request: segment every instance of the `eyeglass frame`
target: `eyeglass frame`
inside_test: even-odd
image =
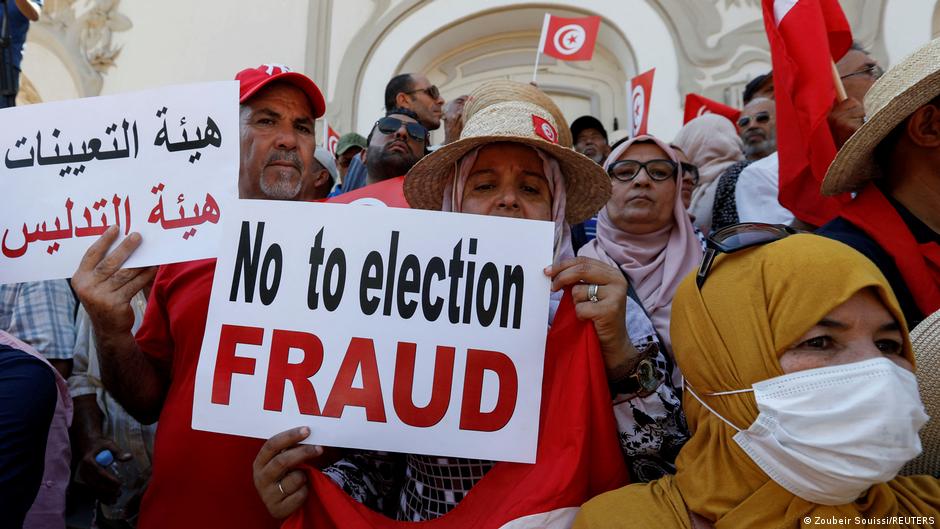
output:
[[[775,242],[794,234],[803,233],[803,231],[783,224],[775,224],[752,222],[731,225],[721,229],[706,238],[706,249],[696,275],[696,284],[700,291],[713,265],[718,253],[731,254],[742,250]],[[779,237],[749,243],[738,246],[732,246],[725,244],[723,240],[718,240],[714,238],[723,232],[733,229],[739,229],[743,227],[758,227],[763,229],[772,228],[777,230]]]
[[[699,170],[697,166],[688,162],[680,162],[680,166],[683,172],[683,177],[685,177],[685,174],[690,173],[694,175],[692,179],[693,185],[697,185],[700,179],[700,175]]]
[[[409,95],[414,94],[418,92],[424,92],[429,97],[435,101],[441,97],[439,88],[435,85],[430,85],[430,86],[423,88],[416,89],[404,92],[404,93]]]
[[[884,68],[877,64],[873,64],[869,66],[858,71],[847,74],[843,76],[840,76],[840,80],[844,80],[851,77],[859,75],[866,75],[870,76],[874,80],[878,80],[883,76],[885,72]]]
[[[631,182],[638,176],[641,170],[645,171],[650,179],[657,182],[665,181],[671,178],[677,178],[679,165],[674,161],[667,159],[655,159],[644,162],[630,159],[624,159],[611,163],[607,169],[608,176],[621,182]],[[672,174],[664,178],[655,178],[647,169],[647,165],[654,162],[667,162],[672,168]],[[632,177],[625,180],[614,175],[614,168],[619,165],[628,162],[639,164],[639,167]]]
[[[418,122],[409,122],[390,116],[386,116],[379,119],[374,123],[373,127],[383,134],[390,135],[396,133],[404,124],[407,135],[414,140],[426,145],[430,132],[422,125]],[[393,120],[398,122],[398,126],[393,131],[387,132],[383,131],[379,126],[380,122],[385,120]],[[420,138],[416,136],[412,129],[413,126],[423,131],[424,136]]]
[[[757,123],[765,124],[770,122],[771,117],[770,112],[765,110],[756,113],[752,116],[741,116],[737,121],[738,127],[742,129],[748,126],[753,119]]]

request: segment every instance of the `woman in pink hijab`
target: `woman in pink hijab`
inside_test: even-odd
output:
[[[673,361],[669,328],[673,296],[683,277],[696,268],[702,257],[702,247],[681,200],[681,166],[674,150],[666,143],[649,134],[626,141],[615,147],[603,165],[612,182],[612,197],[598,214],[596,238],[580,249],[579,256],[594,259],[618,269],[630,285],[626,309],[626,330],[633,347],[635,371],[625,375],[656,389],[641,401],[633,399],[629,410],[615,406],[615,414],[630,413],[657,424],[661,433],[656,442],[678,449],[688,437],[677,388],[681,388],[681,376]],[[674,452],[645,446],[631,462],[631,479],[644,482],[654,475],[674,472]],[[599,284],[596,290],[597,297],[603,297],[606,284]]]

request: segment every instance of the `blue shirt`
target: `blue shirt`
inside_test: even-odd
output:
[[[20,11],[16,4],[15,0],[7,0],[6,5],[6,12],[0,11],[0,28],[2,28],[4,23],[8,20],[8,29],[11,39],[12,64],[17,70],[21,70],[20,66],[22,61],[23,50],[30,21]],[[41,8],[43,0],[34,0]]]

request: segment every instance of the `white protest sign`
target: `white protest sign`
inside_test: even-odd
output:
[[[25,106],[0,110],[0,151],[5,156],[0,166],[0,181],[7,199],[0,211],[0,283],[71,277],[86,249],[111,225],[118,224],[122,236],[134,231],[141,232],[144,242],[134,253],[125,266],[133,267],[214,257],[221,234],[221,220],[229,204],[237,198],[238,161],[238,88],[235,80],[164,88],[134,93]]]
[[[192,425],[194,429],[264,438],[299,425],[311,426],[311,444],[531,463],[535,461],[549,301],[550,281],[541,270],[552,262],[552,223],[484,216],[355,205],[244,200],[229,208],[214,277],[206,329],[196,374]]]

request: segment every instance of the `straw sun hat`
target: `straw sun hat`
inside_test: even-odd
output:
[[[565,180],[566,192],[566,219],[571,225],[592,217],[607,202],[611,195],[610,179],[601,167],[588,158],[570,149],[558,145],[559,129],[551,113],[539,106],[525,101],[507,101],[490,105],[474,113],[465,124],[459,140],[444,146],[420,160],[407,174],[404,185],[404,195],[413,208],[436,210],[441,208],[445,183],[454,177],[457,162],[467,153],[477,147],[493,142],[514,142],[535,147],[557,159]]]
[[[493,104],[509,101],[523,101],[532,103],[545,109],[553,116],[558,134],[558,143],[564,147],[573,147],[573,142],[569,126],[563,114],[551,98],[540,89],[530,84],[504,79],[495,79],[483,83],[473,90],[469,95],[463,111],[463,119],[465,123],[477,112]]]
[[[916,372],[920,394],[927,413],[931,418],[920,431],[923,453],[910,462],[901,470],[902,475],[918,475],[923,474],[940,476],[940,310],[924,320],[911,331],[910,335],[916,362]]]
[[[856,191],[869,181],[882,176],[874,160],[874,149],[890,132],[916,110],[940,95],[940,39],[934,39],[885,73],[869,90],[864,101],[866,112],[865,122],[842,147],[833,161],[822,183],[822,194],[833,195],[848,191]]]

